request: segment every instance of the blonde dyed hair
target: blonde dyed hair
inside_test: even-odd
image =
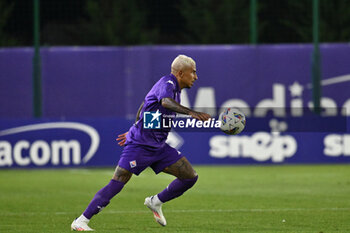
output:
[[[171,70],[174,71],[178,71],[183,70],[185,69],[196,65],[195,61],[190,57],[185,55],[180,54],[174,59],[171,65]]]

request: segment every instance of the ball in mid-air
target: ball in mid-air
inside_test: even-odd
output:
[[[231,135],[235,135],[241,133],[244,128],[246,123],[246,119],[244,114],[242,112],[235,108],[227,108],[220,114],[219,119],[221,123],[220,129],[225,133]]]

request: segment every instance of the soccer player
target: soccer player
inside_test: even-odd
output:
[[[138,175],[147,167],[151,167],[156,174],[163,172],[173,175],[177,178],[169,184],[168,187],[156,195],[146,198],[144,203],[153,213],[155,219],[161,226],[166,226],[166,220],[162,212],[162,204],[180,196],[194,185],[199,177],[187,159],[178,151],[165,143],[170,129],[163,129],[157,130],[144,128],[143,123],[144,112],[154,112],[151,117],[155,119],[161,115],[159,114],[172,115],[176,113],[187,114],[198,120],[205,121],[211,118],[209,114],[195,111],[180,105],[180,96],[182,88],[191,88],[198,78],[196,72],[196,62],[191,58],[184,55],[178,55],[171,64],[171,74],[162,77],[152,88],[146,96],[138,111],[135,124],[131,127],[127,133],[118,136],[119,145],[124,147],[121,157],[119,161],[112,179],[105,187],[98,191],[82,215],[73,221],[71,225],[72,230],[81,231],[94,231],[88,225],[90,219],[108,205],[111,199],[121,191],[124,186],[129,180],[133,174]]]

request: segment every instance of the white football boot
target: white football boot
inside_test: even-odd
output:
[[[74,231],[94,231],[94,229],[93,229],[88,226],[88,222],[82,221],[77,221],[77,219],[76,219],[72,222],[71,226],[71,230]]]
[[[166,220],[162,212],[162,203],[158,198],[156,194],[155,196],[153,196],[145,198],[144,206],[145,204],[153,213],[155,220],[162,226],[166,226]]]

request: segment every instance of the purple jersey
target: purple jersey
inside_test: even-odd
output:
[[[138,121],[130,128],[127,137],[126,145],[131,144],[145,145],[153,147],[162,147],[166,140],[170,129],[144,129],[143,124],[144,118],[144,112],[156,112],[158,109],[161,114],[167,115],[175,115],[175,113],[161,106],[161,100],[164,98],[171,98],[180,104],[180,98],[181,90],[179,86],[178,82],[176,78],[173,74],[171,74],[161,78],[152,88],[146,96],[144,102],[144,104],[140,113],[140,117]]]

